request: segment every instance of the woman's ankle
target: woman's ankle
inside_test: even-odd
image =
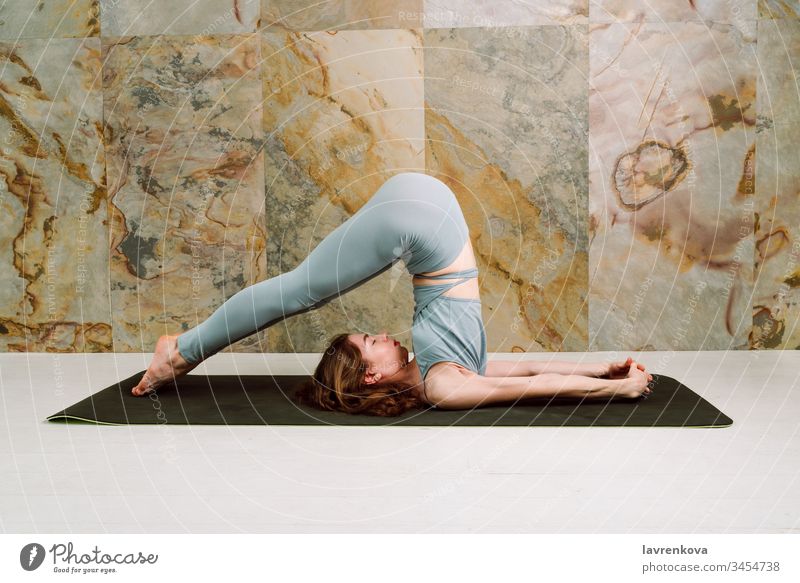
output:
[[[176,335],[171,338],[171,347],[173,354],[172,360],[174,365],[176,365],[182,368],[187,367],[193,367],[198,363],[193,363],[188,360],[180,351],[178,339],[181,335]]]

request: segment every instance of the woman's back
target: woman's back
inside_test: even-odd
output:
[[[473,268],[477,268],[476,261],[471,243],[468,238],[459,256],[449,265],[443,269],[433,272],[426,273],[421,275],[435,276],[448,274]],[[477,278],[472,278],[446,291],[443,295],[449,297],[453,297],[469,299],[480,299],[478,280]],[[436,283],[415,275],[412,279],[412,285],[417,286],[433,285]],[[456,279],[449,279],[436,280],[440,283],[456,281]]]
[[[402,221],[401,232],[409,235],[408,246],[402,250],[407,253],[406,266],[413,276],[415,307],[412,329],[412,340],[415,358],[423,380],[434,365],[445,362],[454,363],[480,374],[484,374],[487,361],[485,331],[483,326],[478,281],[478,271],[467,225],[456,197],[444,183],[427,175],[413,173],[411,183],[404,178],[403,188],[391,189],[375,200],[375,204],[403,202],[403,217],[411,219],[413,223]]]

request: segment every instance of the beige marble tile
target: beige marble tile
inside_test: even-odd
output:
[[[800,210],[797,203],[800,190],[800,158],[797,147],[797,129],[800,125],[800,99],[795,81],[799,73],[797,56],[800,52],[800,21],[792,19],[759,20],[758,61],[760,65],[758,92],[757,177],[755,252],[756,287],[754,291],[753,308],[754,327],[751,343],[757,349],[800,349],[800,328],[798,303],[800,283]]]
[[[746,22],[757,18],[757,0],[595,0],[590,3],[590,21],[594,23],[605,22],[626,22],[639,21],[656,22],[710,21],[735,24],[740,28],[747,27]]]
[[[390,176],[402,170],[424,171],[424,124],[421,38],[417,30],[383,30],[298,33],[268,32],[262,35],[265,146],[269,273],[271,277],[295,268],[324,237],[355,213]],[[392,269],[316,310],[288,318],[268,329],[271,349],[278,352],[320,352],[332,336],[342,332],[386,330],[410,349],[410,329],[413,306],[411,278],[400,261]]]
[[[261,16],[258,30],[273,32],[277,29],[296,31],[346,30],[350,29],[409,29],[422,27],[423,18],[423,0],[327,0],[323,2],[316,0],[261,0]]]
[[[33,1],[23,0],[24,1],[1,2],[0,7],[0,39],[7,39],[13,41],[24,38],[79,38],[100,36],[99,0],[63,0]]]
[[[181,332],[201,322],[229,296],[265,277],[264,195],[258,36],[252,35],[217,35],[213,37],[127,37],[104,40],[104,117],[108,159],[112,303],[114,311],[114,351],[151,351],[159,334]],[[263,350],[263,335],[254,335],[233,345],[240,350]]]
[[[800,18],[800,0],[758,0],[758,5],[759,17],[763,19],[790,18]]]
[[[424,0],[424,27],[429,28],[466,27],[490,27],[553,24],[577,24],[588,22],[589,0],[552,0],[545,2],[520,2],[516,0]]]
[[[758,22],[758,52],[759,86],[757,94],[757,109],[760,125],[783,124],[797,124],[800,119],[800,86],[795,72],[800,54],[800,43],[799,26],[795,20],[767,20]]]
[[[450,185],[458,197],[469,226],[481,276],[481,296],[490,351],[502,352],[584,350],[587,345],[587,251],[586,224],[587,170],[586,164],[588,43],[587,25],[496,28],[429,29],[425,31],[426,154],[428,171]]]
[[[106,187],[102,130],[102,111],[100,41],[96,38],[80,39],[27,39],[0,43],[0,245],[3,283],[0,287],[0,350],[16,351],[92,352],[112,350],[108,293]]]
[[[753,259],[753,206],[755,158],[755,96],[756,86],[755,25],[744,31],[732,25],[686,22],[667,24],[648,23],[592,25],[591,40],[590,136],[590,255],[591,261],[590,324],[593,350],[665,350],[746,348],[751,326],[750,307]]]
[[[256,30],[260,7],[259,0],[171,0],[164,2],[149,0],[100,0],[101,6],[102,36],[163,35],[209,35],[252,32]]]

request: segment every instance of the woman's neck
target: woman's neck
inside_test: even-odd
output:
[[[415,358],[406,365],[406,378],[405,382],[412,387],[412,388],[418,395],[421,400],[426,401],[424,389],[424,384],[419,367]]]

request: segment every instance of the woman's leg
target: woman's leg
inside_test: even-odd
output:
[[[235,294],[200,325],[179,336],[161,336],[156,344],[154,356],[142,379],[131,391],[134,396],[141,396],[193,369],[202,361],[226,346],[288,317],[319,307],[385,271],[398,260],[404,260],[408,269],[414,273],[431,271],[442,263],[438,232],[449,221],[454,221],[461,231],[466,231],[457,202],[448,187],[433,177],[421,173],[407,172],[391,176],[360,210],[326,237],[301,264],[291,271],[253,285]],[[461,245],[465,235],[459,231],[456,244]]]
[[[320,242],[304,261],[293,270],[255,284],[236,293],[221,306],[206,320],[194,328],[178,336],[177,349],[188,363],[195,364],[219,351],[226,346],[288,317],[306,312],[324,304],[384,272],[403,255],[410,239],[408,232],[407,208],[399,194],[409,188],[419,189],[419,173],[400,173],[388,179],[362,208]]]

